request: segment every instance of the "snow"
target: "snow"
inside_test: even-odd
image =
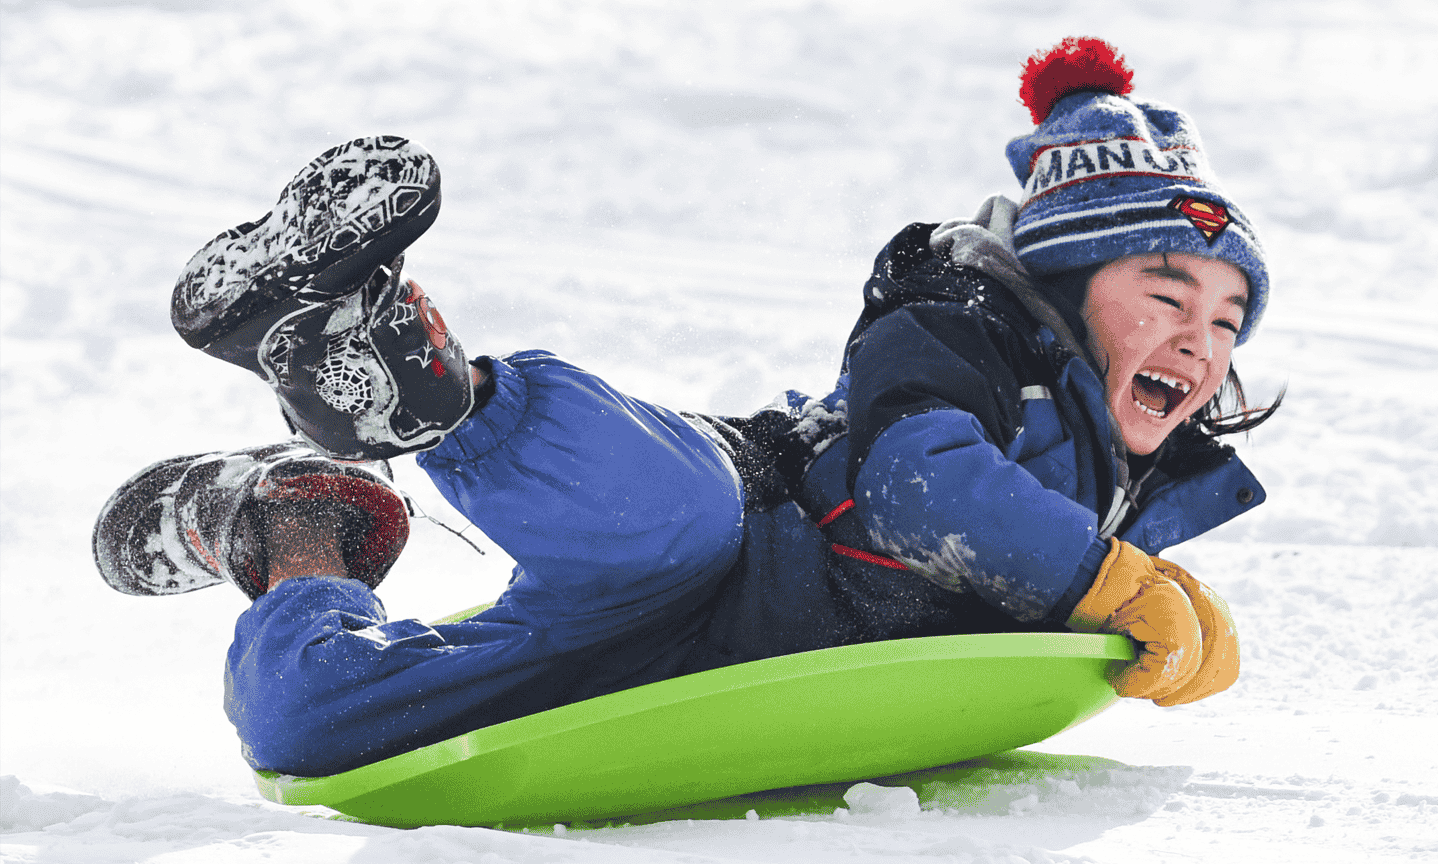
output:
[[[1438,859],[1438,635],[1438,90],[1438,9],[1426,0],[1137,4],[1115,0],[700,2],[269,0],[223,5],[194,0],[5,2],[0,11],[0,567],[0,858],[7,862],[882,862],[1352,862]],[[960,766],[905,788],[856,785],[813,814],[505,831],[447,827],[400,831],[326,819],[317,808],[285,808],[259,798],[222,711],[221,661],[244,597],[223,587],[172,598],[128,598],[106,589],[89,560],[89,529],[101,503],[124,478],[161,457],[276,441],[285,434],[271,395],[254,377],[186,348],[168,324],[169,291],[188,258],[220,230],[264,214],[293,173],[321,150],[362,134],[398,133],[423,142],[444,171],[445,211],[407,263],[471,354],[543,346],[602,373],[623,390],[682,409],[748,413],[790,387],[821,395],[832,381],[872,255],[908,221],[966,217],[992,192],[1019,193],[1002,153],[1006,138],[1030,127],[1016,94],[1019,64],[1033,49],[1088,32],[1116,41],[1136,71],[1135,88],[1193,113],[1215,169],[1264,233],[1275,279],[1271,305],[1253,340],[1235,355],[1251,396],[1264,402],[1287,383],[1284,409],[1240,447],[1271,496],[1254,514],[1169,553],[1231,602],[1244,646],[1244,675],[1230,692],[1175,710],[1129,701],[1032,749]],[[380,594],[395,615],[432,618],[491,599],[506,581],[508,560],[482,537],[485,555],[424,520]],[[409,460],[395,471],[428,514],[462,526]]]

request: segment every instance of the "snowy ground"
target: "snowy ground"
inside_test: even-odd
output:
[[[8,862],[523,862],[556,861],[1352,862],[1438,859],[1438,636],[1438,90],[1438,10],[1427,0],[1165,4],[1110,0],[973,2],[362,2],[4,2],[0,9],[0,335],[0,556],[0,858]],[[260,800],[221,711],[221,661],[242,597],[223,589],[151,602],[110,593],[89,563],[89,528],[100,503],[122,479],[159,457],[277,440],[284,431],[261,384],[186,348],[168,327],[168,291],[187,256],[221,229],[263,213],[295,168],[331,143],[385,131],[422,140],[445,170],[446,211],[409,263],[471,352],[545,346],[603,373],[626,390],[680,408],[747,413],[787,386],[822,392],[831,380],[871,256],[904,223],[967,213],[989,191],[1017,192],[1001,148],[1029,123],[1016,98],[1018,65],[1031,50],[1079,32],[1115,40],[1137,71],[1137,88],[1193,112],[1229,188],[1266,232],[1276,281],[1272,310],[1237,360],[1253,395],[1265,400],[1287,381],[1286,408],[1241,448],[1271,493],[1259,513],[1170,553],[1231,600],[1245,645],[1244,678],[1228,693],[1179,710],[1128,702],[1031,750],[1062,756],[975,764],[913,796],[856,789],[841,812],[804,818],[681,822],[536,834],[453,828],[401,831],[330,821]],[[431,618],[493,597],[508,567],[490,543],[484,559],[436,527],[423,525],[381,593],[394,614]],[[432,514],[454,520],[410,462],[400,478]]]

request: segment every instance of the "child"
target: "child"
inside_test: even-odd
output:
[[[1238,677],[1238,642],[1224,601],[1177,566],[1150,556],[1261,504],[1263,490],[1216,435],[1251,427],[1268,415],[1220,417],[1218,393],[1229,385],[1244,406],[1228,356],[1253,333],[1269,292],[1263,254],[1247,221],[1214,183],[1191,121],[1171,108],[1127,98],[1129,73],[1104,42],[1072,39],[1030,62],[1022,91],[1038,126],[1007,149],[1025,192],[1018,206],[996,195],[970,220],[908,226],[878,256],[836,390],[820,400],[796,394],[745,419],[682,414],[630,398],[547,352],[465,360],[462,350],[420,288],[401,274],[403,252],[436,218],[440,176],[428,153],[401,138],[364,138],[323,153],[290,182],[270,215],[220,235],[193,258],[174,291],[173,323],[190,345],[255,371],[276,390],[284,416],[305,441],[169,460],[136,475],[106,505],[95,528],[96,563],[114,588],[137,594],[176,593],[230,580],[255,602],[239,619],[227,664],[227,708],[252,766],[303,775],[332,774],[492,724],[605,693],[729,664],[842,644],[951,633],[1068,629],[1128,634],[1142,644],[1141,656],[1113,680],[1118,693],[1172,706],[1223,691]],[[455,625],[389,620],[373,592],[406,541],[405,507],[370,462],[411,451],[447,499],[519,563],[495,606]]]

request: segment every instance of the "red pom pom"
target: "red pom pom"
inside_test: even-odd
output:
[[[1060,99],[1069,94],[1082,91],[1100,91],[1122,96],[1131,92],[1133,73],[1123,58],[1112,45],[1100,39],[1088,37],[1069,37],[1049,50],[1038,52],[1028,59],[1021,77],[1020,100],[1027,106],[1036,125],[1043,122]]]

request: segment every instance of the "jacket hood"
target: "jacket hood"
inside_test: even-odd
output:
[[[844,367],[855,342],[873,322],[895,310],[911,304],[931,302],[963,302],[978,306],[989,312],[1027,325],[1048,324],[1065,348],[1085,360],[1090,360],[1085,344],[1086,330],[1079,312],[1088,280],[1095,268],[1083,268],[1035,282],[1024,290],[1014,289],[998,277],[975,267],[955,265],[932,247],[932,238],[940,223],[915,222],[902,229],[877,253],[872,271],[863,288],[863,309],[847,340]]]

